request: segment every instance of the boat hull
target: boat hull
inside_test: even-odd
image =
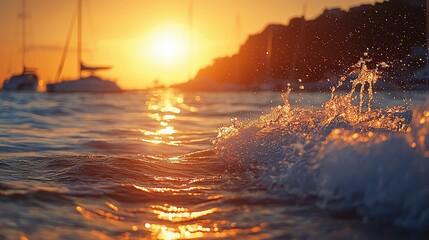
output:
[[[36,91],[38,86],[39,80],[36,74],[22,73],[24,74],[16,75],[12,76],[11,78],[3,82],[3,90],[10,91]]]
[[[116,83],[112,81],[106,80],[93,76],[89,77],[75,80],[64,81],[56,83],[47,84],[47,92],[65,92],[63,93],[71,92],[90,92],[94,93],[101,92],[118,92],[122,91]]]

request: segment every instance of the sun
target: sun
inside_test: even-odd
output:
[[[184,61],[188,54],[188,36],[183,28],[176,26],[166,26],[155,29],[150,35],[149,33],[148,40],[145,44],[146,54],[145,54],[149,61],[158,65],[172,65],[177,64]]]

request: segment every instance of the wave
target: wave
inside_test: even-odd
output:
[[[384,109],[371,109],[372,96],[367,98],[368,110],[365,111],[361,90],[359,98],[354,97],[354,88],[350,93],[336,95],[332,93],[331,99],[326,102],[321,110],[296,107],[291,108],[288,98],[290,91],[282,94],[284,104],[273,108],[269,114],[263,115],[246,125],[233,118],[231,126],[220,128],[214,142],[216,154],[227,161],[230,172],[243,172],[246,182],[250,185],[255,185],[265,189],[275,195],[287,199],[294,195],[297,199],[315,198],[314,204],[319,207],[336,213],[345,212],[354,212],[367,221],[381,221],[405,228],[424,230],[429,227],[429,143],[429,100],[422,106],[415,107],[412,111],[407,108],[399,106],[388,107]]]

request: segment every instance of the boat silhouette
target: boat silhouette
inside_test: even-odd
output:
[[[20,15],[21,19],[21,37],[22,37],[21,41],[22,47],[21,51],[22,57],[21,56],[22,64],[22,69],[23,69],[21,74],[14,75],[9,78],[3,82],[3,90],[10,91],[36,91],[38,86],[39,80],[38,76],[35,69],[25,67],[26,57],[26,0],[22,0],[22,11]]]
[[[78,0],[77,35],[77,50],[78,72],[78,78],[74,79],[66,80],[59,81],[59,77],[64,63],[69,41],[70,33],[67,37],[65,50],[63,54],[57,74],[56,83],[51,83],[47,84],[46,88],[47,92],[118,92],[122,89],[114,82],[110,80],[107,80],[95,75],[96,71],[109,69],[112,67],[102,66],[89,66],[84,64],[82,58],[82,0]],[[84,78],[83,74],[84,73],[90,74]]]

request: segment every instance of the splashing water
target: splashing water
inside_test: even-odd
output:
[[[335,91],[346,79],[342,79],[337,87],[332,89],[331,99],[324,104],[323,109],[315,110],[297,107],[291,108],[288,98],[291,89],[281,95],[284,105],[272,108],[271,112],[249,123],[220,128],[215,143],[216,154],[226,160],[233,169],[238,167],[246,173],[249,184],[256,184],[270,192],[286,198],[292,196],[299,198],[316,197],[316,206],[333,211],[354,211],[367,221],[378,220],[407,228],[424,230],[429,226],[429,156],[429,100],[423,107],[417,107],[412,111],[402,106],[387,107],[383,109],[371,109],[373,98],[373,86],[379,78],[379,67],[387,67],[386,63],[379,63],[374,70],[369,70],[366,65],[369,59],[361,59],[354,67],[359,67],[357,79],[352,80],[351,92],[335,95]],[[368,85],[368,111],[362,111],[365,85]],[[359,102],[356,106],[353,102],[353,94],[360,83]]]
[[[371,103],[373,99],[373,85],[379,80],[380,74],[379,67],[385,68],[390,66],[384,62],[376,64],[376,69],[368,69],[367,64],[372,61],[372,59],[364,58],[360,58],[360,60],[352,67],[354,67],[353,71],[349,73],[349,77],[354,74],[358,74],[356,78],[352,82],[352,88],[350,92],[346,96],[344,100],[351,102],[355,91],[357,86],[360,85],[359,98],[359,112],[362,112],[362,106],[364,102],[364,94],[365,86],[368,85],[368,111],[371,111]],[[347,78],[347,76],[342,76],[337,86],[331,88],[331,98],[333,98],[335,90],[339,88],[344,82]],[[369,53],[364,53],[364,56],[367,57]]]

